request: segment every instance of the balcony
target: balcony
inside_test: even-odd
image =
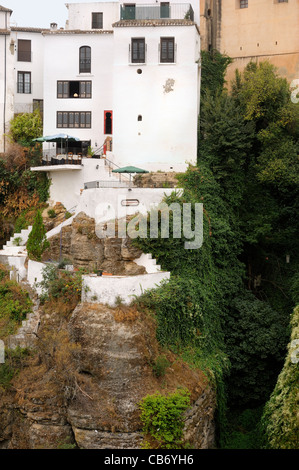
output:
[[[172,4],[164,2],[159,3],[161,4],[137,5],[132,4],[128,5],[123,5],[119,8],[121,9],[120,16],[121,20],[144,20],[171,19],[178,20],[185,19],[189,20],[194,21],[194,12],[192,6],[189,4]]]

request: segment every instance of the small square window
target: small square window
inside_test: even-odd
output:
[[[240,0],[240,9],[248,8],[248,0]]]

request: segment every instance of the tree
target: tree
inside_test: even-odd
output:
[[[41,257],[44,252],[50,245],[46,237],[46,230],[43,221],[42,216],[40,211],[37,211],[32,230],[29,236],[27,243],[27,250],[29,258],[37,261],[41,261]]]
[[[11,120],[10,127],[10,134],[13,140],[21,144],[21,145],[28,146],[34,138],[41,136],[43,132],[43,127],[40,112],[37,110],[32,113],[26,113],[20,114]]]

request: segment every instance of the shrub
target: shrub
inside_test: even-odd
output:
[[[146,447],[162,449],[179,449],[184,447],[182,442],[184,425],[183,414],[186,409],[190,406],[190,392],[186,389],[178,389],[177,391],[165,397],[159,393],[147,396],[141,401],[139,405],[141,412],[141,420],[143,424],[143,431],[146,437],[145,445]]]
[[[11,120],[10,127],[10,133],[14,141],[26,146],[30,144],[33,139],[41,136],[43,131],[42,122],[41,116],[38,110],[31,113],[26,113],[20,114]]]
[[[37,261],[41,261],[41,257],[44,252],[50,245],[46,237],[46,230],[43,221],[42,216],[40,211],[38,210],[35,218],[32,230],[28,238],[27,246],[27,250],[29,258]]]
[[[16,237],[15,239],[14,237],[13,244],[16,246],[22,246],[22,237]]]
[[[170,363],[165,356],[158,356],[152,367],[153,369],[154,374],[158,377],[164,376],[167,368],[170,366]]]
[[[36,285],[42,288],[42,294],[40,297],[42,303],[59,301],[68,306],[70,311],[72,311],[81,299],[82,283],[82,271],[74,272],[62,271],[58,269],[58,266],[49,263],[43,270],[43,280]]]
[[[54,218],[56,217],[56,213],[54,209],[50,209],[47,211],[49,218]]]
[[[28,292],[21,289],[20,285],[13,281],[4,278],[0,284],[0,302],[1,306],[0,315],[1,324],[0,335],[1,337],[1,332],[9,330],[17,323],[19,323],[25,318],[27,313],[30,313],[32,305],[32,301],[30,300]],[[11,333],[8,331],[10,335]]]
[[[6,350],[5,359],[5,364],[0,365],[0,387],[6,389],[10,388],[11,382],[13,378],[17,375],[24,364],[24,360],[28,357],[29,353],[30,352],[26,349],[18,347],[14,350]]]

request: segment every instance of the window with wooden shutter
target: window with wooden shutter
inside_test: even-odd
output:
[[[92,29],[102,29],[103,27],[103,13],[101,12],[93,12],[92,15]]]
[[[65,112],[57,112],[57,128],[91,128],[91,112],[78,112],[69,111]]]
[[[91,73],[91,48],[88,46],[83,46],[80,48],[79,55],[79,73]]]
[[[27,62],[31,62],[31,40],[18,40],[18,61]]]
[[[163,63],[174,63],[175,59],[175,45],[174,38],[161,38],[160,43],[160,62]]]
[[[143,38],[132,38],[131,45],[131,62],[134,63],[145,63],[145,39]]]

